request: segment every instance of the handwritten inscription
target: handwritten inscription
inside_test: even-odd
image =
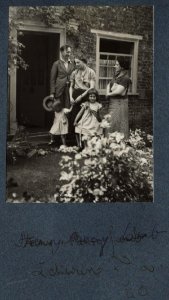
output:
[[[80,267],[74,266],[60,265],[57,263],[51,264],[53,265],[49,267],[49,265],[44,262],[40,262],[38,266],[38,269],[33,271],[32,274],[32,275],[37,276],[41,276],[47,278],[59,276],[82,276],[88,276],[90,275],[99,276],[102,271],[102,268],[100,267],[95,267],[91,266],[87,267]]]
[[[138,230],[136,226],[134,226],[130,223],[128,223],[123,233],[119,236],[115,238],[115,233],[113,227],[111,229],[108,234],[102,237],[93,237],[82,235],[76,231],[72,233],[67,240],[61,239],[55,240],[57,239],[44,239],[36,237],[25,232],[22,232],[18,241],[14,243],[16,247],[24,248],[28,247],[35,248],[42,248],[40,247],[49,248],[54,255],[61,247],[70,246],[75,247],[73,246],[78,246],[83,247],[81,246],[94,247],[99,247],[99,255],[100,257],[104,255],[104,251],[106,247],[109,243],[114,246],[120,243],[124,244],[125,243],[138,243],[146,239],[150,239],[155,240],[161,235],[168,231],[164,231],[158,229],[159,225],[156,223],[150,231],[151,232],[142,232]]]
[[[35,277],[39,277],[45,279],[52,279],[63,277],[100,277],[107,269],[105,262],[107,262],[112,273],[117,276],[119,283],[128,270],[130,276],[132,268],[136,274],[140,274],[143,278],[141,284],[128,282],[122,288],[124,299],[135,299],[151,297],[151,288],[144,281],[144,275],[153,277],[155,272],[164,266],[161,265],[157,267],[149,261],[142,263],[137,261],[137,257],[132,256],[131,252],[125,252],[126,246],[131,250],[134,246],[144,242],[145,240],[154,241],[159,239],[165,235],[168,231],[161,230],[159,224],[154,224],[150,229],[145,231],[141,230],[136,226],[129,222],[124,229],[117,233],[115,227],[111,226],[108,231],[108,233],[102,236],[92,236],[83,234],[76,231],[71,233],[67,238],[44,238],[25,232],[21,233],[18,240],[13,243],[17,249],[36,250],[41,249],[40,253],[43,253],[43,258],[37,264],[33,264],[30,274]],[[87,250],[87,255],[89,248],[94,250],[94,256],[90,257],[93,260],[87,261],[86,265],[80,263],[80,259],[75,263],[70,261],[69,254],[66,260],[62,265],[58,257],[59,255],[62,257],[63,250],[66,249],[72,253],[71,248],[76,248],[74,247]],[[97,257],[98,256],[94,264],[93,258]],[[82,261],[83,263],[83,257],[85,252],[83,250]],[[41,252],[45,249],[45,253]]]
[[[138,299],[138,296],[143,297],[148,296],[149,294],[147,286],[143,285],[138,286],[140,287],[133,288],[130,286],[126,287],[124,291],[125,295],[127,299]]]

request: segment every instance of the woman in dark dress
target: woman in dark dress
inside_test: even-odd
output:
[[[127,70],[129,69],[129,61],[125,59],[127,58],[121,57],[119,57],[116,61],[114,67],[114,74],[113,78],[109,84],[107,86],[107,96],[109,99],[109,105],[108,112],[111,116],[110,124],[110,128],[108,130],[109,133],[116,132],[114,131],[120,132],[124,134],[125,138],[129,138],[129,131],[128,110],[128,95],[127,97],[129,86],[131,82],[130,78],[129,78]]]

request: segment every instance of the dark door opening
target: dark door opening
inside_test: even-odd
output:
[[[42,33],[36,32],[24,31],[24,35],[18,37],[19,40],[25,47],[22,52],[22,56],[26,62],[29,66],[26,70],[18,69],[17,74],[17,99],[16,103],[17,115],[17,121],[19,125],[23,125],[30,129],[45,130],[49,129],[52,123],[53,119],[53,114],[47,112],[43,109],[42,102],[44,97],[50,94],[50,71],[53,62],[59,58],[60,34],[54,33]]]

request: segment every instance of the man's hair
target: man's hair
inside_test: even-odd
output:
[[[60,51],[62,52],[66,50],[66,52],[68,48],[71,48],[71,45],[70,47],[67,43],[66,45],[64,45],[60,47]]]

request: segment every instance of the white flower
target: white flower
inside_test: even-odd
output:
[[[93,194],[93,190],[92,192],[91,188],[89,188],[87,189],[89,193]]]
[[[108,163],[107,162],[107,158],[105,157],[103,157],[102,162],[104,164]]]
[[[116,138],[117,143],[118,143],[122,140],[124,139],[124,134],[122,133],[117,133]]]
[[[104,150],[106,154],[110,154],[111,152],[111,150],[109,149],[105,149],[107,150]]]
[[[85,156],[90,155],[91,151],[90,153],[91,149],[90,151],[89,147],[87,147],[83,149],[81,153],[82,156],[87,157]]]
[[[142,150],[136,150],[137,153],[141,155],[145,154],[144,153],[144,151]]]
[[[153,136],[149,134],[147,134],[147,141],[148,139],[151,143],[153,140]]]
[[[101,140],[97,140],[95,144],[95,149],[99,150],[100,148],[101,150],[102,146]]]
[[[109,135],[110,140],[111,138],[115,139],[116,142],[119,143],[124,139],[124,134],[120,132],[116,132],[118,131],[111,133]]]
[[[141,165],[148,164],[147,160],[144,158],[142,158],[140,159]]]
[[[120,157],[121,156],[124,154],[128,154],[128,153],[130,149],[130,147],[126,147],[126,149],[122,149],[121,151],[116,151],[116,155]]]
[[[109,122],[108,121],[103,119],[101,123],[100,122],[100,127],[103,128],[109,128],[110,126]]]
[[[77,147],[76,146],[74,147],[69,147],[62,145],[61,145],[58,151],[64,153],[77,153]]]
[[[14,200],[13,203],[22,203],[18,200]]]
[[[68,156],[62,156],[62,159],[66,162],[70,161],[71,159],[72,161],[72,158]]]
[[[92,143],[90,144],[95,145],[98,139],[98,137],[94,136],[95,137],[91,137],[93,138],[91,139],[89,144]]]
[[[104,195],[104,194],[103,190],[100,190],[100,196]]]
[[[85,158],[84,163],[86,166],[96,166],[97,165],[97,161],[96,160],[86,159]]]
[[[100,195],[100,189],[99,188],[95,188],[93,191],[93,193],[95,196]]]
[[[82,137],[82,141],[87,141],[88,139],[88,137],[84,135]]]
[[[65,150],[66,146],[65,145],[61,145],[59,149],[59,151]]]
[[[101,140],[103,146],[106,146],[107,145],[109,140],[108,139],[107,137],[102,137]]]
[[[114,133],[110,133],[109,136],[111,138],[115,138],[118,132],[112,132]]]
[[[93,195],[97,197],[97,196],[101,196],[105,194],[104,193],[100,188],[95,188],[92,193],[93,193]],[[96,199],[95,198],[95,200],[96,200]]]
[[[73,173],[74,172],[67,173],[64,171],[62,171],[61,174],[60,180],[64,180],[69,181],[72,179]]]
[[[78,160],[82,158],[82,155],[78,153],[78,154],[75,155],[75,159]]]
[[[108,121],[112,120],[111,119],[111,115],[109,114],[108,114],[104,116],[104,119]]]
[[[110,148],[117,151],[117,150],[120,151],[121,149],[120,145],[113,142],[110,144]]]
[[[104,192],[107,191],[105,190],[107,189],[102,186],[100,186],[101,191]],[[103,193],[103,194],[104,194],[105,193]]]

